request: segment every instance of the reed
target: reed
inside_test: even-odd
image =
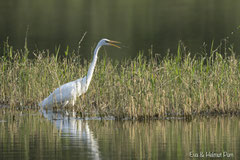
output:
[[[176,55],[171,57],[169,53],[165,58],[153,54],[150,48],[148,58],[141,53],[135,58],[130,60],[125,59],[119,61],[110,59],[105,56],[99,58],[94,74],[94,76],[87,93],[78,98],[77,104],[73,107],[79,116],[113,116],[120,119],[125,118],[141,119],[158,118],[169,116],[192,116],[202,114],[231,114],[235,113],[239,114],[240,108],[240,64],[232,47],[224,48],[221,45],[214,49],[213,43],[209,54],[205,51],[199,56],[195,56],[180,41]],[[68,47],[62,57],[59,56],[59,48],[56,48],[55,53],[51,53],[47,50],[43,51],[29,51],[26,44],[24,50],[14,50],[8,43],[4,43],[3,48],[3,55],[0,60],[0,103],[9,105],[13,108],[23,108],[27,106],[31,106],[31,108],[38,108],[37,104],[46,97],[56,88],[63,84],[84,76],[87,72],[89,62],[74,53],[69,53]],[[29,58],[30,54],[34,58]]]

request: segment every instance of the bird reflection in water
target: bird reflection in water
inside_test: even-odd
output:
[[[67,116],[61,111],[53,111],[52,109],[48,110],[44,109],[43,108],[42,113],[43,116],[54,124],[62,135],[68,134],[67,135],[72,138],[72,143],[84,143],[90,151],[90,152],[93,157],[93,159],[101,159],[100,156],[99,148],[97,140],[94,136],[93,132],[92,132],[89,127],[88,122],[89,121],[78,118],[75,117],[75,111],[69,112]],[[81,146],[84,144],[75,144]],[[77,138],[78,140],[75,139]]]

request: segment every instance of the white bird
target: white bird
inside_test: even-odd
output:
[[[74,106],[75,102],[76,102],[76,98],[83,94],[87,91],[92,78],[98,55],[98,52],[101,47],[105,45],[110,45],[119,48],[121,48],[115,44],[120,42],[110,40],[106,39],[103,39],[99,41],[94,51],[93,61],[91,63],[86,76],[84,77],[68,83],[64,84],[58,88],[53,91],[50,95],[41,102],[39,104],[40,107],[49,108],[53,107],[54,106],[58,106],[63,107],[69,104],[73,106]]]

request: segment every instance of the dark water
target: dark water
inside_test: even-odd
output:
[[[240,1],[236,0],[161,0],[145,0],[131,1],[123,0],[115,1],[107,0],[103,1],[93,0],[89,1],[83,0],[54,0],[48,1],[16,0],[9,0],[0,2],[0,42],[4,41],[9,35],[9,42],[16,49],[23,48],[27,27],[29,25],[28,40],[28,47],[32,49],[49,49],[53,52],[56,46],[61,45],[61,53],[66,50],[68,44],[71,50],[77,50],[78,42],[86,30],[87,34],[81,45],[80,54],[84,57],[89,57],[93,46],[103,37],[123,42],[125,47],[120,50],[109,48],[105,50],[111,58],[135,57],[139,50],[143,50],[147,56],[147,51],[153,44],[153,52],[164,55],[169,47],[173,53],[176,49],[178,41],[181,40],[194,52],[201,52],[202,45],[205,41],[209,48],[212,40],[215,40],[216,46],[221,39],[228,37],[230,42],[235,44],[236,50],[240,49],[240,32],[236,29],[240,24]]]
[[[63,118],[58,115],[50,114],[44,117],[40,116],[38,112],[33,113],[29,112],[20,114],[19,112],[4,114],[1,110],[0,119],[0,159],[63,159],[130,159],[191,159],[191,157],[198,157],[202,156],[206,159],[240,159],[240,119],[235,117],[226,117],[203,119],[195,119],[190,122],[179,120],[152,121],[148,122],[120,121],[108,120],[101,121],[95,120],[84,120],[72,118]]]

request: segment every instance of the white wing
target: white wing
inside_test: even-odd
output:
[[[86,77],[70,82],[67,83],[54,90],[51,94],[40,103],[40,106],[45,107],[51,107],[55,105],[62,106],[63,106],[69,103],[70,101],[73,105],[76,100],[77,97],[81,95],[81,94],[86,92],[86,90],[87,90],[85,86],[86,82]]]

